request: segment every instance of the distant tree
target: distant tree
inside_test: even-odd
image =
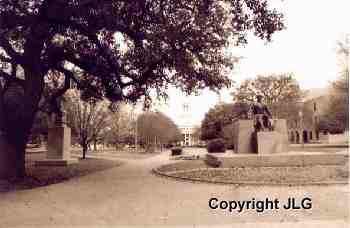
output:
[[[263,96],[263,101],[272,111],[274,116],[280,117],[284,117],[285,115],[284,111],[288,110],[288,106],[300,102],[303,95],[298,83],[295,79],[292,73],[276,75],[278,74],[273,74],[266,76],[262,76],[260,75],[253,79],[247,79],[238,87],[232,92],[233,99],[236,101],[245,102],[251,103],[256,101],[256,96],[259,94]]]
[[[172,119],[163,113],[158,111],[156,111],[156,115],[158,116],[158,121],[160,121],[160,122],[157,126],[158,138],[158,142],[156,143],[163,144],[168,144],[177,142],[181,140],[181,134],[179,129]]]
[[[129,108],[127,104],[123,103],[119,103],[115,108],[115,110],[111,113],[109,118],[108,125],[106,128],[107,129],[104,136],[107,143],[114,145],[117,150],[119,146],[125,144],[130,144],[133,142],[134,136],[134,130],[135,120],[131,119],[132,113],[131,109]]]
[[[270,9],[266,0],[222,0],[218,1],[196,0],[179,1],[175,0],[163,1],[144,0],[140,1],[54,0],[7,0],[0,2],[0,75],[2,82],[0,88],[0,130],[6,132],[0,141],[0,177],[4,178],[24,175],[24,154],[25,146],[44,88],[44,78],[51,72],[58,72],[65,83],[52,95],[51,103],[55,112],[60,113],[56,100],[66,92],[72,79],[87,96],[105,97],[114,102],[125,101],[150,100],[150,90],[155,89],[160,96],[166,96],[165,88],[172,84],[190,93],[206,87],[216,90],[231,84],[224,68],[231,67],[235,60],[226,57],[223,50],[231,39],[237,45],[247,43],[247,34],[251,31],[257,36],[270,42],[273,32],[283,29],[283,16],[274,9]],[[22,115],[14,116],[6,110],[13,110],[2,103],[9,103],[2,97],[9,81],[15,82],[23,87],[23,95],[14,96],[22,105],[13,107]],[[84,71],[84,77],[76,77],[69,68],[73,65]],[[20,68],[24,71],[24,78],[15,77]],[[9,117],[14,121],[8,122]],[[15,126],[15,130],[10,130]]]
[[[321,116],[319,121],[317,125],[317,130],[320,132],[326,131],[332,134],[338,134],[343,133],[345,129],[344,122],[342,122],[335,118],[331,116],[326,115],[322,115],[324,116]]]
[[[138,117],[137,122],[138,131],[138,135],[139,142],[145,146],[146,150],[152,151],[156,144],[167,144],[179,141],[181,140],[181,134],[179,129],[175,123],[168,117],[164,114],[160,112],[145,112]]]
[[[129,145],[134,145],[135,143],[135,136],[134,132],[129,132],[129,134],[128,134],[123,137],[123,143]]]
[[[321,120],[319,128],[325,130],[329,130],[330,132],[339,133],[349,128],[349,51],[350,47],[349,40],[349,35],[347,34],[343,40],[338,41],[337,53],[338,55],[338,65],[340,69],[337,80],[332,83],[332,95],[330,98],[330,103],[327,109],[325,115],[321,116]]]
[[[105,101],[99,101],[92,99],[85,101],[81,100],[78,91],[72,90],[67,92],[66,99],[64,106],[64,110],[66,111],[68,124],[72,129],[73,133],[77,136],[78,142],[81,146],[83,150],[83,159],[85,159],[88,147],[93,141],[98,139],[98,138],[106,128],[109,121],[109,117],[110,111],[108,108],[108,103]]]
[[[265,76],[260,75],[253,79],[248,79],[246,80],[232,92],[233,100],[238,101],[252,103],[256,101],[256,95],[263,95],[263,101],[268,107],[272,114],[274,118],[281,118],[286,119],[288,125],[294,124],[295,121],[298,121],[298,112],[303,107],[300,107],[301,103],[304,93],[300,88],[298,83],[291,72],[284,74],[272,74]]]
[[[201,140],[208,140],[218,138],[224,138],[224,127],[233,123],[237,119],[247,119],[249,110],[249,105],[242,102],[237,103],[221,104],[216,106],[212,108],[206,113],[204,118],[201,124]]]

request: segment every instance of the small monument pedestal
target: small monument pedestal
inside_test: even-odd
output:
[[[272,131],[270,132],[257,132],[257,153],[260,154],[270,154],[283,152],[287,151],[287,146],[284,142],[284,137],[282,133]]]
[[[267,154],[284,152],[288,150],[288,141],[286,119],[274,119],[274,131],[265,131],[255,132],[253,120],[239,120],[235,123],[234,128],[235,132],[234,137],[235,152],[239,154],[249,154],[254,153],[263,154]]]
[[[233,142],[234,142],[235,152],[239,154],[243,154],[252,153],[253,149],[251,139],[252,141],[252,135],[254,131],[254,125],[252,120],[238,120],[234,125],[234,130],[235,132]]]
[[[35,164],[37,166],[67,166],[78,162],[77,158],[71,158],[70,149],[71,151],[71,129],[62,122],[57,122],[49,128],[48,132],[47,155],[47,159],[43,160],[36,161]]]

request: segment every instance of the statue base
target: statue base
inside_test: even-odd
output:
[[[74,158],[71,158],[71,129],[64,124],[62,125],[54,126],[49,129],[48,133],[47,154],[47,159],[41,160],[35,162],[35,166],[69,166],[67,165],[78,163],[78,159]]]
[[[234,145],[234,149],[236,153],[241,154],[252,153],[253,149],[251,141],[252,139],[252,135],[254,131],[254,125],[253,120],[238,120],[234,125],[234,140],[233,138]]]
[[[234,125],[234,136],[233,140],[235,149],[235,153],[242,154],[253,154],[251,153],[267,154],[283,152],[286,152],[288,148],[288,140],[286,120],[284,119],[275,119],[274,122],[274,131],[269,131],[255,132],[254,127],[254,120],[238,120]]]
[[[260,154],[270,154],[283,152],[287,151],[287,146],[284,142],[284,138],[282,134],[278,132],[270,131],[272,132],[258,132],[257,135],[257,153]]]

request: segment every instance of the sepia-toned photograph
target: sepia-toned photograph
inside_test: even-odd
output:
[[[349,102],[350,0],[323,1],[317,0],[215,0],[0,0],[0,228],[131,227],[254,227],[307,227],[348,228],[350,224],[349,152]]]

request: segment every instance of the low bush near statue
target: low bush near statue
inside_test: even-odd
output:
[[[181,155],[182,153],[182,148],[174,148],[172,149],[171,150],[171,155],[174,156]]]
[[[208,143],[207,147],[207,151],[210,153],[222,153],[226,151],[226,148],[224,139],[218,138],[216,139],[210,140]]]

